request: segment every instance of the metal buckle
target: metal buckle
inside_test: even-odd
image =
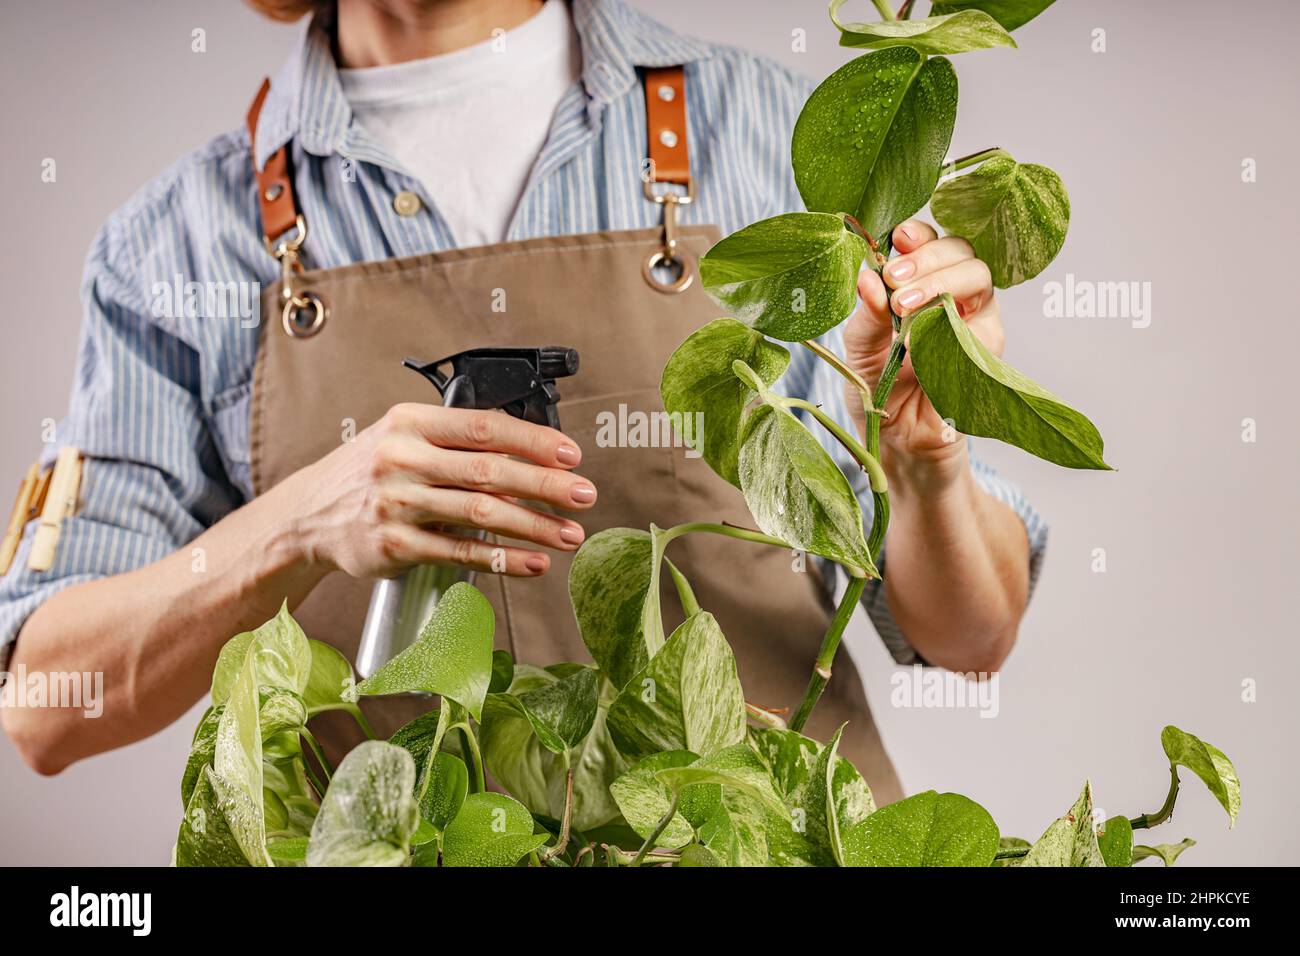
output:
[[[694,198],[694,180],[687,180],[685,194],[669,191],[657,192],[654,188],[656,181],[651,178],[643,180],[643,191],[647,199],[663,207],[663,240],[661,249],[654,252],[643,262],[643,277],[655,290],[667,294],[676,294],[685,291],[694,280],[694,265],[690,258],[678,250],[677,211],[679,206],[690,204]],[[675,264],[680,268],[680,275],[675,281],[665,284],[654,276],[654,269]]]
[[[328,311],[321,297],[313,292],[295,293],[293,289],[293,276],[302,270],[299,252],[307,237],[307,225],[301,214],[296,217],[294,234],[287,234],[273,244],[271,239],[264,235],[264,242],[268,251],[281,265],[281,276],[282,326],[287,335],[297,338],[306,338],[316,334],[324,324]],[[310,321],[302,321],[302,312],[310,309]]]

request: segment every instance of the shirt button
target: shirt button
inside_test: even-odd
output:
[[[414,192],[403,191],[396,194],[393,201],[393,207],[396,213],[402,216],[415,216],[421,209],[422,203],[419,197]]]

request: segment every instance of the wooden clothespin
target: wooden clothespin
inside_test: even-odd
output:
[[[0,543],[0,575],[6,574],[11,565],[27,523],[40,514],[49,485],[51,470],[42,471],[39,460],[31,465],[19,489],[3,539]]]
[[[71,445],[60,449],[52,474],[41,514],[40,523],[35,535],[28,563],[29,570],[40,572],[49,570],[53,563],[63,520],[74,513],[79,495],[82,464],[79,450]]]

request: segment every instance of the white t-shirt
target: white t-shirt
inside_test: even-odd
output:
[[[481,44],[436,57],[371,68],[339,70],[342,87],[361,126],[423,184],[429,198],[447,222],[458,246],[466,247],[503,241],[535,161],[545,143],[557,105],[579,76],[581,65],[580,45],[565,0],[548,0],[537,14],[519,26]]]

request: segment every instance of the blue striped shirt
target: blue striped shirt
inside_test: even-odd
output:
[[[76,583],[132,570],[173,552],[251,497],[249,404],[258,333],[255,321],[216,319],[158,306],[157,287],[182,282],[275,284],[279,268],[263,247],[248,136],[242,127],[213,140],[146,186],[109,219],[91,245],[83,280],[84,324],[69,412],[42,457],[48,465],[61,445],[77,445],[86,456],[80,511],[65,523],[53,568],[40,574],[26,568],[35,523],[30,523],[12,567],[0,582],[0,651],[6,650],[29,614],[55,591]],[[642,157],[647,155],[644,103],[635,68],[685,64],[691,153],[698,199],[682,210],[682,222],[717,223],[725,235],[761,218],[802,208],[788,162],[790,131],[813,83],[754,54],[677,35],[617,0],[572,0],[583,57],[581,80],[563,98],[506,238],[655,227],[660,211],[641,194]],[[352,118],[323,28],[313,23],[293,56],[274,79],[257,130],[257,163],[291,142],[298,200],[312,233],[305,249],[308,268],[340,267],[354,262],[426,254],[453,246],[452,236],[437,211],[437,196],[410,175]],[[842,379],[804,350],[795,350],[782,387],[848,422]],[[1046,527],[1016,487],[977,461],[978,484],[1020,514],[1030,535],[1032,584],[1045,547]],[[872,582],[863,604],[897,661],[917,659],[887,612],[883,588]],[[832,438],[815,429],[870,509],[863,474]],[[396,215],[392,199],[405,190],[426,200],[419,216]],[[822,341],[842,355],[841,335],[834,329]]]

